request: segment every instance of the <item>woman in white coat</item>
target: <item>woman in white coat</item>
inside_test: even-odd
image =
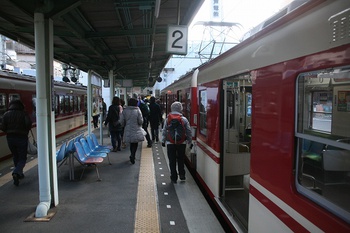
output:
[[[135,155],[138,147],[138,143],[144,141],[144,135],[141,128],[143,123],[143,119],[142,114],[138,106],[137,107],[138,100],[133,98],[130,98],[128,102],[128,106],[124,109],[120,117],[120,122],[123,127],[124,125],[124,133],[123,137],[125,142],[130,144],[130,150],[131,154],[129,158],[130,158],[130,161],[133,165],[135,162]]]

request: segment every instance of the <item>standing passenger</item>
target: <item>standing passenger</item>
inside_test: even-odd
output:
[[[174,102],[171,106],[171,111],[164,122],[164,125],[162,133],[162,146],[167,148],[167,152],[169,161],[169,165],[171,174],[171,180],[173,183],[177,183],[178,175],[180,176],[180,180],[184,180],[186,179],[185,175],[184,162],[186,147],[186,141],[192,148],[192,134],[189,122],[182,114],[182,104],[179,102]],[[177,115],[182,122],[183,129],[182,132],[177,132],[175,129],[175,137],[177,137],[177,134],[182,134],[183,141],[178,144],[170,139],[170,130],[171,125],[167,123],[171,115]],[[178,173],[176,167],[176,163],[178,168]]]
[[[4,115],[2,121],[2,129],[7,135],[7,140],[8,146],[13,156],[13,160],[15,168],[13,171],[12,176],[14,181],[14,185],[19,186],[19,179],[24,178],[23,169],[26,163],[27,159],[28,135],[30,128],[31,130],[32,122],[28,114],[25,112],[23,103],[19,100],[12,100],[9,105],[9,109]]]
[[[107,107],[106,102],[105,104],[103,97],[102,100],[102,123],[106,118]]]
[[[94,128],[98,128],[98,124],[99,114],[100,114],[99,109],[98,102],[94,102],[92,108],[92,112],[93,122]]]
[[[150,110],[148,105],[143,99],[142,100],[143,96],[140,96],[139,99],[137,106],[140,108],[143,118],[143,123],[142,128],[145,130],[146,134],[145,136],[147,141],[147,147],[152,147],[152,141],[148,132],[148,125],[149,121],[148,120],[150,112]]]
[[[159,124],[161,123],[162,119],[162,115],[160,106],[156,103],[156,101],[155,97],[152,96],[150,99],[150,103],[149,107],[150,109],[149,120],[151,128],[151,135],[153,142],[158,142],[159,140]]]
[[[122,110],[121,106],[119,105],[120,101],[119,97],[114,96],[112,101],[112,105],[110,107],[109,105],[108,114],[104,124],[106,125],[109,124],[109,130],[111,138],[111,142],[113,147],[113,152],[116,152],[121,150],[121,140],[122,126],[119,121]]]
[[[122,129],[121,136],[122,144],[122,148],[125,149],[126,148],[126,144],[124,140],[124,126]],[[125,102],[124,99],[120,99],[121,106],[124,111],[125,106]]]
[[[130,98],[128,102],[128,105],[124,110],[121,115],[120,120],[121,125],[124,127],[124,136],[123,136],[126,143],[130,143],[130,150],[131,154],[129,158],[130,158],[130,161],[133,165],[135,162],[135,155],[138,147],[138,143],[144,141],[144,136],[141,128],[143,123],[143,119],[142,114],[138,106],[137,105],[138,101],[134,98]]]

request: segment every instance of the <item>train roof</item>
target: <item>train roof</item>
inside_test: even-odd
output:
[[[163,93],[174,90],[176,88],[185,88],[191,86],[191,78],[194,70],[199,69],[198,83],[202,83],[203,71],[207,72],[208,68],[216,67],[217,71],[215,79],[228,77],[228,75],[233,75],[246,72],[261,67],[267,66],[286,59],[290,59],[302,56],[306,54],[315,53],[320,49],[329,48],[340,45],[335,43],[331,44],[329,42],[330,35],[329,24],[329,17],[325,15],[325,20],[318,22],[318,25],[311,29],[301,26],[306,24],[303,20],[309,20],[308,15],[312,13],[313,9],[317,9],[320,4],[331,4],[331,2],[320,0],[310,1],[312,0],[296,0],[284,8],[279,12],[266,20],[253,29],[249,37],[242,41],[238,44],[220,55],[194,68],[189,72],[183,75],[176,81],[165,88],[161,92]],[[313,30],[319,34],[321,29],[324,36],[321,38],[318,37],[318,46],[315,46],[315,41],[308,39],[304,44],[298,43],[299,49],[293,49],[293,46],[285,47],[289,43],[290,46],[295,41],[289,37],[291,33],[304,39],[309,35],[304,32],[307,30]],[[273,48],[274,53],[268,54],[258,54],[265,52],[261,49],[265,47]],[[212,73],[205,73],[206,78],[205,82],[213,80]],[[293,21],[298,21],[295,25],[287,29],[287,25],[291,25]],[[226,67],[230,65],[235,64],[235,69]],[[280,50],[285,51],[283,54],[275,54]],[[312,42],[314,46],[307,45]],[[318,29],[317,27],[327,27]]]
[[[36,77],[34,76],[23,74],[19,74],[16,72],[5,70],[0,70],[0,78],[3,78],[16,79],[31,82],[36,82]],[[87,87],[79,83],[77,84],[68,83],[60,81],[53,80],[54,85],[57,86],[65,87],[70,88],[75,88],[85,90],[87,89]]]

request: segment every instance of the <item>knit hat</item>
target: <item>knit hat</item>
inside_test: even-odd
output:
[[[181,113],[183,109],[182,106],[183,105],[179,102],[178,101],[174,102],[171,106],[171,111],[173,111]]]

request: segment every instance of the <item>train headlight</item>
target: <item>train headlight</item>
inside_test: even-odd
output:
[[[65,76],[61,79],[65,82],[70,82],[69,78],[66,76]]]
[[[75,83],[79,80],[74,76],[72,78],[71,76],[71,81]]]

